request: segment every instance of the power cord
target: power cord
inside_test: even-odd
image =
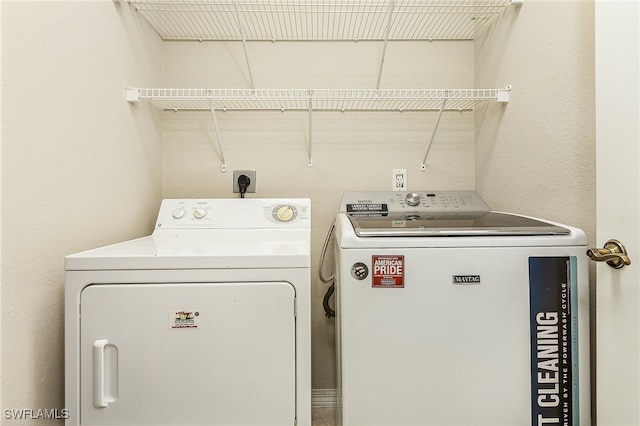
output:
[[[238,185],[241,199],[242,198],[244,198],[244,194],[245,194],[251,182],[251,179],[247,176],[243,174],[238,177]]]
[[[330,306],[330,299],[334,293],[335,289],[335,272],[328,277],[325,277],[323,273],[325,258],[331,242],[335,227],[335,219],[331,225],[324,242],[321,252],[318,271],[320,281],[326,284],[330,282],[330,284],[323,298],[323,306],[325,311],[325,315],[329,318],[332,318],[336,316],[336,311]]]

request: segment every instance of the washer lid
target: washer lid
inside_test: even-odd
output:
[[[572,233],[569,229],[533,218],[505,213],[491,212],[475,212],[447,213],[428,214],[417,212],[409,212],[401,214],[375,213],[351,213],[347,214],[357,236],[362,237],[370,237],[427,236],[431,237],[438,236],[446,237],[457,236],[512,236],[535,235],[566,235]]]

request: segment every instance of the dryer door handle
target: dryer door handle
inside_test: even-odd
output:
[[[109,404],[115,401],[117,396],[117,348],[106,339],[100,339],[93,342],[93,405],[97,408],[107,408]]]

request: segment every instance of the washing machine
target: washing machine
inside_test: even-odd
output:
[[[310,201],[305,199],[169,199],[162,201],[154,231],[149,236],[67,256],[65,284],[65,406],[70,413],[65,425],[311,425],[310,326]]]
[[[474,191],[421,191],[417,192],[356,192],[344,194],[336,221],[336,336],[338,375],[339,423],[347,425],[493,425],[590,425],[588,277],[585,233],[574,227],[514,214],[491,211],[482,198]]]

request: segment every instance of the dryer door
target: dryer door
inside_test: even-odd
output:
[[[293,424],[295,417],[295,289],[287,282],[249,283],[100,284],[87,287],[81,294],[81,386],[80,417],[82,425],[176,425]]]

